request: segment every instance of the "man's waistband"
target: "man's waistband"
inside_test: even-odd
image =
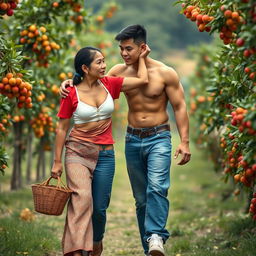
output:
[[[168,124],[164,124],[155,127],[143,128],[133,128],[129,126],[127,128],[127,133],[134,135],[136,135],[141,138],[145,138],[150,136],[155,135],[158,133],[165,131],[170,131],[170,125]]]

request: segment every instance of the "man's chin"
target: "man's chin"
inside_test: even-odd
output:
[[[125,64],[128,65],[132,65],[132,63],[129,59],[129,61],[125,61],[124,59]]]

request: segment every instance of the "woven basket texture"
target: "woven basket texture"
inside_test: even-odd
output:
[[[50,215],[61,215],[68,200],[72,192],[69,188],[65,187],[60,187],[59,185],[55,186],[53,185],[49,185],[49,180],[52,178],[50,178],[45,182],[41,184],[33,184],[32,187],[32,191],[34,202],[35,211],[45,214]]]

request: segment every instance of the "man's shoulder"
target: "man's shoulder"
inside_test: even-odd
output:
[[[120,64],[122,63],[114,65],[109,71],[108,74],[110,76],[116,76],[120,75],[120,73],[124,72],[126,70],[127,66],[124,64]]]
[[[169,85],[174,84],[178,84],[179,82],[179,77],[177,73],[174,68],[162,62],[157,60],[153,60],[152,65],[154,70],[155,68],[157,75],[161,76],[162,80],[163,78],[164,83]]]
[[[177,74],[177,73],[174,68],[162,62],[157,60],[153,60],[153,67],[158,70],[157,71],[161,73],[161,75],[176,76]]]

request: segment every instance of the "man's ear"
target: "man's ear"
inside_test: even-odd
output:
[[[88,74],[89,70],[89,69],[84,63],[81,68],[82,68],[83,72],[86,74]]]
[[[146,45],[147,44],[143,43],[140,45],[140,49],[144,51],[146,49]]]

